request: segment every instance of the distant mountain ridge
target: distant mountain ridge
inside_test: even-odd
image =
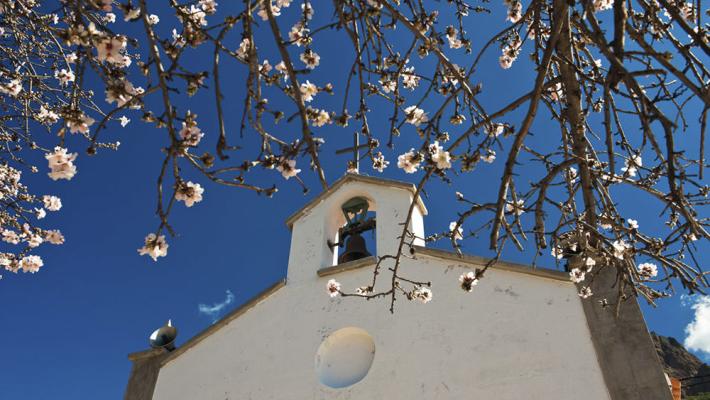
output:
[[[651,334],[658,354],[666,373],[675,378],[681,379],[684,394],[687,396],[710,392],[710,366],[704,363],[694,355],[686,350],[685,347],[674,338],[662,336],[652,332]]]

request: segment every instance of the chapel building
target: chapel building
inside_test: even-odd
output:
[[[583,300],[566,272],[498,261],[470,294],[458,289],[458,276],[486,265],[484,259],[424,247],[424,220],[427,210],[412,184],[348,173],[285,221],[292,234],[287,277],[172,351],[161,348],[129,354],[133,364],[125,400],[340,400],[529,399],[620,400],[672,400],[664,374],[636,299],[626,300],[617,319],[613,307],[602,308],[595,298]],[[335,278],[348,293],[371,282],[377,256],[396,254],[404,222],[414,202],[409,229],[418,238],[408,245],[400,267],[408,279],[430,281],[434,296],[426,305],[400,297],[393,315],[388,311],[390,298],[369,300],[327,296],[326,283]],[[371,256],[358,254],[348,259],[337,244],[348,231],[351,239],[360,233],[353,226],[374,230],[375,241]],[[612,273],[598,275],[591,289],[614,305],[617,295]],[[363,211],[360,221],[354,221],[357,209]]]

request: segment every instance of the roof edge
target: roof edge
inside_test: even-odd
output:
[[[316,271],[319,277],[327,276],[350,270],[357,269],[366,266],[372,265],[377,263],[377,256],[369,256],[364,258],[328,267],[322,268]]]
[[[154,349],[152,348],[147,350],[139,351],[128,354],[128,359],[131,361],[142,360],[140,359],[150,358],[155,356],[160,355],[167,351],[163,349]]]
[[[188,350],[193,347],[212,334],[251,309],[259,303],[273,294],[286,285],[286,279],[285,277],[253,297],[245,303],[233,310],[228,314],[191,338],[181,346],[170,352],[168,356],[163,359],[160,364],[161,368],[171,361],[175,359]]]
[[[394,187],[411,191],[413,195],[416,192],[416,186],[411,183],[385,178],[375,177],[364,175],[351,173],[347,173],[336,181],[329,187],[298,210],[289,216],[286,220],[287,227],[291,229],[296,220],[309,211],[340,187],[346,183],[352,181],[356,181],[386,186]],[[423,215],[427,215],[427,210],[420,196],[417,196],[416,202],[420,208]]]
[[[515,263],[502,260],[498,260],[492,267],[495,270],[500,270],[518,273],[565,282],[572,284],[569,278],[568,273],[546,268],[538,268],[528,265]],[[420,255],[452,261],[480,265],[485,265],[493,259],[464,254],[460,255],[454,252],[414,245],[412,247],[414,251],[414,256]],[[375,265],[377,261],[375,255],[343,264],[322,268],[317,271],[317,276],[322,277],[337,274],[369,266]]]
[[[495,270],[502,270],[536,276],[571,283],[569,279],[569,275],[565,272],[555,270],[546,268],[539,268],[528,265],[515,263],[502,260],[499,260],[491,267]],[[485,265],[493,259],[483,257],[463,254],[459,255],[458,253],[444,250],[430,248],[414,245],[413,247],[415,255],[422,254],[426,256],[442,258],[448,260],[481,265]]]

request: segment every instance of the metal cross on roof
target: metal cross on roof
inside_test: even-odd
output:
[[[353,146],[351,147],[336,150],[335,154],[338,155],[347,153],[352,151],[353,159],[350,166],[349,164],[349,169],[352,168],[359,173],[359,163],[360,157],[359,150],[369,146],[369,143],[361,144],[359,142],[359,132],[355,131],[353,135]]]

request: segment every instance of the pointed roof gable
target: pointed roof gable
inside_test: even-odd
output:
[[[348,182],[359,182],[408,190],[414,195],[416,192],[416,186],[411,183],[401,181],[358,174],[348,173],[336,181],[327,189],[310,201],[300,209],[287,218],[286,223],[289,229],[292,229],[294,223],[303,215],[312,209]],[[427,215],[427,210],[420,196],[418,196],[416,200],[421,211],[422,215]]]

